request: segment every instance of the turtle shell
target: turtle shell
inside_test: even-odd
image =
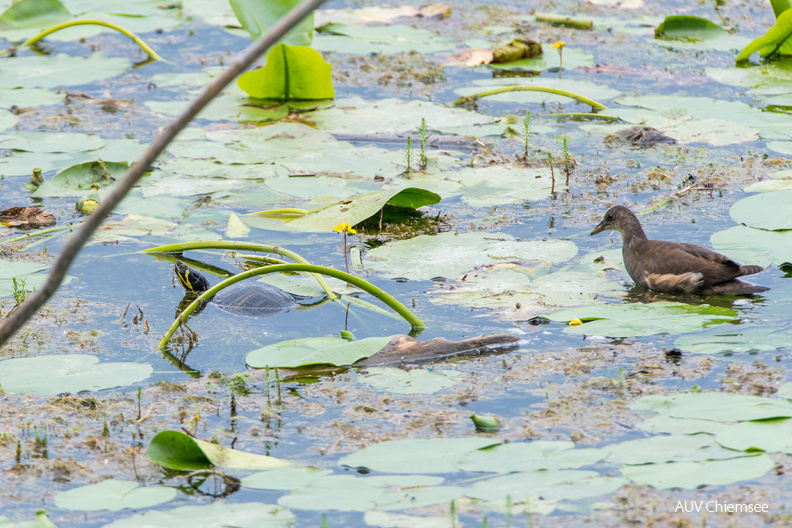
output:
[[[258,282],[243,281],[232,285],[220,291],[212,298],[212,302],[221,309],[232,314],[250,317],[268,317],[291,310],[296,304],[293,298],[285,292],[273,286]]]

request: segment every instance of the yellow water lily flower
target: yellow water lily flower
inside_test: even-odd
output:
[[[566,43],[560,40],[551,46],[554,49],[560,49],[566,45]]]
[[[333,227],[334,231],[338,232],[339,233],[346,232],[352,234],[356,234],[356,230],[352,228],[350,224],[347,222],[343,222]]]
[[[579,319],[574,319],[570,321],[569,321],[568,325],[571,326],[577,326],[583,324],[581,320]]]

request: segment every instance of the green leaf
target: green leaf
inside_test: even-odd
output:
[[[0,14],[0,28],[41,28],[67,20],[71,17],[71,14],[61,2],[57,0],[20,0],[12,3],[10,7]]]
[[[509,496],[512,501],[518,501],[528,497],[539,497],[550,500],[571,500],[608,494],[623,486],[626,482],[624,478],[601,477],[595,472],[578,470],[542,470],[538,471],[519,472],[478,481],[474,484],[468,494],[472,498],[487,500],[501,500]]]
[[[269,51],[265,66],[260,69],[247,72],[241,75],[238,80],[238,86],[250,96],[258,99],[293,100],[312,100],[333,99],[335,95],[331,75],[332,66],[325,61],[318,52],[309,47],[278,44]]]
[[[393,336],[373,337],[351,342],[339,337],[321,337],[297,339],[285,341],[254,350],[246,356],[246,364],[253,368],[295,368],[320,364],[325,365],[344,366],[351,365],[360,360],[371,356],[378,352],[390,342]]]
[[[624,464],[640,464],[674,462],[684,462],[728,459],[742,457],[744,453],[723,448],[718,445],[712,435],[704,434],[697,435],[665,435],[623,442],[607,446],[610,451],[607,461]]]
[[[177,492],[175,488],[159,486],[140,487],[137,482],[108,479],[95,484],[83,486],[58,493],[55,497],[55,506],[70,510],[95,511],[103,510],[118,511],[126,508],[137,509],[149,507],[167,502],[175,498]]]
[[[472,451],[499,444],[500,442],[482,438],[436,439],[412,439],[380,442],[368,446],[357,452],[343,457],[338,461],[338,465],[354,468],[366,468],[373,471],[402,474],[413,473],[429,474],[434,473],[452,473],[460,471],[458,461],[461,456]]]
[[[655,30],[656,37],[660,38],[682,40],[699,40],[718,37],[728,33],[725,29],[718,25],[704,18],[693,16],[668,16]]]
[[[702,392],[700,393],[685,393],[668,396],[651,395],[643,397],[629,406],[633,410],[656,412],[670,417],[700,419],[721,422],[752,420],[763,420],[775,418],[792,418],[792,405],[785,400],[718,392]]]
[[[431,394],[452,386],[457,383],[461,373],[450,370],[438,370],[412,369],[408,371],[397,368],[386,367],[382,368],[373,367],[361,372],[358,376],[359,380],[375,389],[400,394]]]
[[[740,263],[747,264],[755,264],[764,266],[773,265],[778,265],[788,262],[792,262],[792,231],[770,231],[748,227],[741,225],[717,232],[711,236],[710,241],[714,249],[721,252]]]
[[[35,192],[37,196],[51,197],[83,196],[95,183],[101,187],[111,186],[124,175],[129,166],[126,162],[120,163],[96,161],[92,161],[70,167],[59,172],[52,178],[44,182]]]
[[[709,354],[722,353],[742,353],[762,351],[770,351],[787,347],[792,339],[792,330],[783,330],[775,331],[771,328],[756,326],[746,326],[720,325],[701,332],[683,335],[675,340],[674,345],[684,351]]]
[[[99,358],[91,355],[78,354],[16,358],[0,361],[0,385],[7,393],[16,394],[24,392],[31,395],[51,397],[64,392],[75,393],[83,391],[92,391],[128,385],[144,380],[152,374],[153,368],[147,364],[115,362],[99,363]]]
[[[345,221],[354,226],[375,215],[387,204],[403,207],[416,208],[437,203],[442,199],[436,193],[415,187],[410,187],[402,189],[392,189],[355,196],[310,212],[302,217],[287,220],[289,230],[304,232],[333,232],[333,227]],[[265,210],[256,214],[267,217]]]
[[[726,448],[744,451],[750,451],[761,450],[767,452],[777,452],[792,454],[792,419],[787,419],[768,420],[745,422],[727,426],[716,435],[716,441]]]
[[[264,32],[272,27],[293,8],[300,4],[300,0],[268,0],[264,2],[257,0],[230,0],[230,4],[237,18],[241,24],[248,32],[253,40],[257,40]],[[293,46],[311,46],[314,24],[313,11],[278,41]]]
[[[577,252],[577,248],[572,242],[559,240],[520,241],[505,233],[491,232],[473,232],[463,233],[445,232],[434,236],[422,235],[406,240],[392,242],[370,250],[366,255],[365,265],[369,268],[382,273],[389,277],[404,277],[414,280],[427,280],[436,277],[453,278],[483,265],[516,261],[540,262],[547,261],[560,262],[572,258]]]
[[[88,84],[121,74],[129,68],[129,62],[128,58],[116,57],[109,58],[100,53],[96,53],[88,57],[73,57],[65,54],[4,58],[0,63],[0,87],[13,88],[29,88],[33,87],[48,88]]]
[[[166,511],[151,511],[141,514],[136,514],[104,525],[104,528],[145,528],[149,527],[190,528],[215,527],[254,528],[288,528],[295,525],[296,518],[290,511],[280,506],[261,503],[231,503],[219,501],[209,505],[193,506],[185,506]]]
[[[478,450],[467,453],[459,459],[459,468],[465,471],[508,473],[519,471],[557,470],[592,465],[605,458],[609,454],[609,449],[576,449],[574,443],[569,441],[534,441],[532,442],[514,442]]]
[[[369,26],[341,24],[332,23],[320,27],[314,41],[314,46],[317,50],[364,55],[375,53],[390,55],[414,50],[424,54],[453,49],[455,45],[452,41],[426,29],[419,29],[400,24]]]
[[[217,467],[233,469],[251,469],[264,470],[284,468],[292,465],[289,461],[267,456],[250,453],[228,448],[212,443],[196,439],[180,431],[162,431],[152,439],[146,452],[146,456],[154,463],[166,468],[181,471],[187,471]]]
[[[736,58],[736,62],[747,61],[755,51],[760,51],[760,57],[765,58],[780,50],[782,46],[792,34],[792,9],[787,9],[778,17],[775,24],[768,30],[766,34],[756,39],[744,48]]]
[[[738,315],[738,311],[704,304],[696,306],[672,302],[662,301],[649,304],[634,303],[628,304],[594,305],[560,311],[547,316],[552,321],[570,321],[576,318],[585,323],[581,325],[569,326],[565,329],[565,333],[617,337],[644,336],[668,333],[682,333],[697,330],[703,326],[722,323],[732,320]]]
[[[773,460],[765,454],[757,456],[747,456],[725,460],[717,460],[693,462],[681,462],[658,464],[630,465],[622,466],[621,471],[623,475],[638,484],[648,485],[658,489],[682,488],[687,489],[694,489],[704,486],[726,485],[745,480],[750,480],[760,478],[773,468],[775,464]]]
[[[260,472],[244,477],[241,482],[242,487],[255,489],[278,490],[292,490],[306,486],[328,475],[332,475],[332,470],[324,470],[308,467],[289,467],[291,468],[278,469]]]
[[[730,215],[737,222],[755,228],[769,230],[792,230],[792,208],[788,207],[792,200],[792,190],[786,190],[756,194],[737,201],[730,209]]]

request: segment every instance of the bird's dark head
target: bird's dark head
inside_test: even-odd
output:
[[[208,290],[210,287],[208,280],[200,273],[190,268],[178,260],[174,266],[174,270],[178,279],[181,284],[187,291],[199,293]]]
[[[625,206],[617,205],[609,209],[605,214],[602,220],[591,233],[592,236],[606,230],[613,230],[618,231],[623,234],[629,228],[637,224],[640,229],[640,224],[636,216]]]

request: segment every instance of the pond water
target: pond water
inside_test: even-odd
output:
[[[314,44],[332,66],[335,101],[261,108],[233,85],[177,139],[80,255],[53,301],[0,351],[0,359],[90,355],[125,371],[149,367],[139,378],[112,377],[98,391],[9,389],[0,409],[1,514],[14,522],[33,521],[41,508],[57,526],[200,525],[279,526],[402,526],[558,525],[704,522],[726,526],[734,517],[679,511],[677,501],[709,500],[770,505],[765,515],[736,520],[741,527],[779,522],[789,501],[785,467],[792,445],[765,441],[787,437],[790,288],[784,264],[792,259],[787,202],[792,134],[787,115],[792,77],[784,63],[735,66],[735,55],[775,22],[764,2],[713,4],[618,2],[553,3],[451,2],[448,16],[422,17],[360,1],[329,1],[315,24],[337,23],[334,33],[317,33]],[[132,163],[162,127],[251,39],[224,3],[193,2],[183,8],[142,1],[133,6],[64,1],[71,14],[127,25],[168,61],[136,65],[146,54],[118,33],[74,27],[0,59],[0,206],[35,206],[55,214],[57,225],[77,227],[84,217],[74,206],[91,189],[54,176],[71,165],[95,161]],[[344,237],[330,229],[303,229],[248,213],[275,208],[314,209],[366,193],[409,187],[436,192],[443,200],[412,215],[390,211],[361,223],[346,241],[363,255],[349,270],[392,295],[427,323],[418,341],[513,333],[519,343],[400,371],[365,367],[273,371],[246,369],[247,353],[282,341],[353,333],[356,340],[409,333],[409,323],[356,302],[326,302],[313,283],[301,283],[302,307],[267,318],[241,318],[210,304],[160,351],[156,347],[173,320],[185,292],[173,275],[173,257],[141,253],[154,246],[198,240],[240,240],[289,248],[311,263],[345,270]],[[618,232],[588,236],[607,209],[618,203],[637,211],[649,237],[714,247],[734,259],[768,268],[745,280],[771,289],[754,297],[688,297],[637,291],[622,265]],[[165,430],[183,431],[237,450],[287,460],[297,466],[275,476],[256,476],[254,463],[222,471],[243,481],[238,491],[213,481],[194,489],[183,472],[165,470],[144,455],[154,436]],[[25,278],[28,290],[38,286],[72,231],[65,229],[42,234],[10,227],[1,235],[0,314],[14,307],[12,277]],[[512,71],[463,62],[471,50],[496,47],[521,36],[542,42],[545,59]],[[63,493],[112,477],[176,495],[138,503],[86,488],[117,508],[95,511]],[[702,16],[730,30],[698,43],[657,40],[653,31],[666,15]],[[492,95],[457,109],[456,98],[512,84],[544,86],[580,94],[608,107],[593,116],[590,105],[544,92],[521,91]],[[246,260],[215,249],[184,253],[184,258],[226,276],[242,270]],[[651,125],[679,142],[638,147],[606,138],[632,125]],[[592,18],[590,31],[536,22],[533,10]],[[427,149],[428,169],[417,170],[421,118],[438,142]],[[0,49],[31,36],[40,28],[0,29]],[[478,432],[469,415],[497,416],[500,431]],[[35,165],[48,181],[35,192],[25,186]],[[249,232],[226,231],[232,214],[248,225]],[[553,42],[564,40],[562,76]],[[407,136],[412,144],[411,172],[405,172]],[[60,366],[40,367],[56,384]],[[769,197],[756,205],[739,201],[762,194]],[[523,120],[530,110],[526,159]],[[451,137],[476,137],[454,148]],[[328,471],[305,475],[305,466]],[[767,452],[747,457],[749,447]]]

